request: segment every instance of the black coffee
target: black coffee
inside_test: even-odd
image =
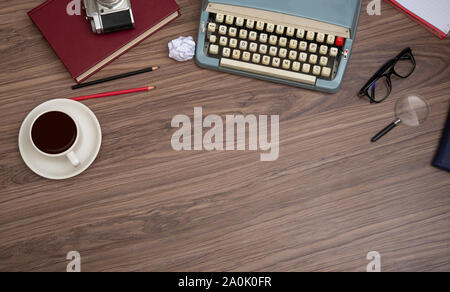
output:
[[[75,123],[71,117],[64,113],[55,111],[44,114],[37,119],[33,125],[31,134],[33,142],[38,149],[47,154],[58,154],[67,151],[74,143],[77,136],[77,128]]]

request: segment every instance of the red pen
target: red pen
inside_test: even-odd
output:
[[[146,87],[131,89],[119,91],[110,92],[97,94],[72,98],[69,99],[76,101],[81,101],[91,99],[101,98],[105,97],[121,95],[126,94],[141,92],[150,91],[157,88],[154,86],[150,86]]]

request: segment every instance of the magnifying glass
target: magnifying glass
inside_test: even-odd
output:
[[[405,97],[398,100],[395,106],[395,115],[397,119],[373,137],[371,141],[375,142],[384,136],[401,123],[411,127],[416,127],[424,123],[427,119],[430,114],[431,110],[429,105],[427,101],[421,97],[415,95],[411,95]]]

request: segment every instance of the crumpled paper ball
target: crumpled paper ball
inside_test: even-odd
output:
[[[169,57],[178,61],[182,62],[187,61],[193,59],[193,58],[195,54],[196,44],[192,36],[188,36],[190,37],[181,37],[177,39],[173,40],[168,44],[170,53],[169,52]]]

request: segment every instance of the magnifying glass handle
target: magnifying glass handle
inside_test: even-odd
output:
[[[389,125],[381,131],[371,139],[372,142],[376,142],[377,141],[388,133],[398,125],[401,121],[399,118],[398,120],[397,120]]]

